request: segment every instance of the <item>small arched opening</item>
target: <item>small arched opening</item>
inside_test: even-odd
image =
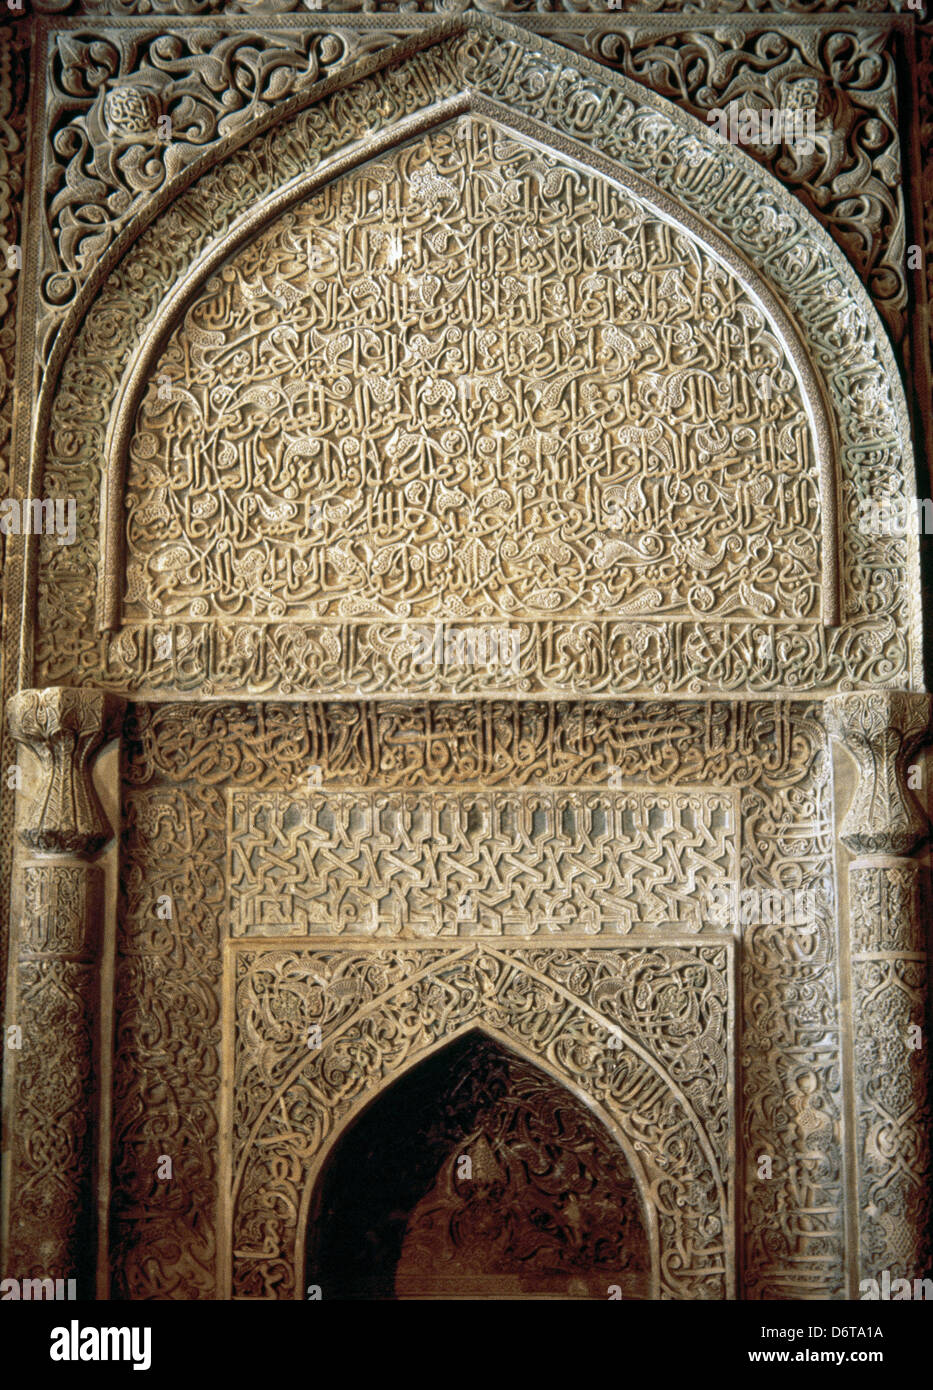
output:
[[[621,1150],[598,1119],[555,1078],[485,1035],[473,1031],[428,1057],[370,1104],[332,1150],[311,1202],[306,1282],[320,1285],[324,1299],[649,1298],[651,1269],[647,1224],[635,1179]]]

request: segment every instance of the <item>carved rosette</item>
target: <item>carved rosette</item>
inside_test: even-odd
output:
[[[39,794],[21,819],[20,840],[26,850],[17,869],[14,888],[15,962],[9,1021],[19,1032],[10,1050],[11,1123],[6,1271],[13,1278],[78,1278],[80,1296],[92,1296],[95,1249],[93,1167],[95,1144],[95,1042],[99,991],[98,954],[103,897],[103,871],[86,861],[112,834],[90,779],[90,759],[102,743],[117,732],[123,701],[98,693],[55,688],[22,692],[9,703],[10,733],[34,752],[43,769]]]
[[[929,1259],[929,1081],[924,1042],[927,965],[918,887],[918,865],[907,857],[926,834],[926,818],[904,781],[906,761],[921,742],[930,718],[930,696],[889,692],[839,697],[830,701],[829,726],[855,757],[859,770],[858,786],[839,834],[845,846],[862,857],[850,865],[850,913],[852,961],[854,1077],[860,1279],[879,1278],[886,1269],[893,1278],[913,1280],[925,1276]]]
[[[124,702],[112,695],[91,691],[55,687],[43,690],[26,690],[10,699],[8,710],[12,738],[30,748],[40,761],[44,775],[43,785],[18,833],[24,844],[39,853],[94,855],[109,838],[112,833],[90,778],[89,760],[100,745],[117,732]]]

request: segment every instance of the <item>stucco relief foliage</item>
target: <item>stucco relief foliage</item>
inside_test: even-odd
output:
[[[17,971],[17,1015],[26,1038],[42,1040],[43,1046],[24,1047],[16,1060],[16,1124],[11,1144],[10,1164],[18,1179],[19,1199],[12,1214],[10,1234],[10,1266],[25,1276],[74,1277],[75,1236],[84,1229],[83,1211],[92,1156],[94,1133],[91,1105],[93,1014],[97,971],[86,962],[56,955],[35,955],[20,959]]]
[[[421,90],[436,96],[471,83],[533,118],[566,124],[575,136],[660,183],[718,226],[755,264],[763,264],[810,337],[811,349],[833,395],[840,430],[845,512],[845,609],[858,626],[833,630],[795,627],[778,636],[752,627],[690,626],[671,634],[634,625],[561,634],[541,672],[534,665],[543,648],[538,631],[531,632],[522,690],[576,688],[610,693],[661,688],[697,691],[703,678],[723,688],[819,688],[844,681],[888,683],[908,676],[904,605],[916,606],[908,574],[911,547],[902,541],[860,535],[853,522],[860,493],[899,493],[905,485],[900,470],[906,437],[873,330],[843,282],[845,272],[822,245],[811,241],[791,201],[764,207],[744,164],[734,165],[728,146],[710,152],[665,113],[616,92],[606,92],[616,114],[593,127],[602,84],[555,61],[550,52],[524,51],[512,36],[482,30],[487,21],[473,20],[469,30],[302,113],[293,124],[250,143],[232,162],[206,174],[138,242],[89,314],[65,368],[52,423],[53,453],[47,473],[50,488],[77,496],[87,523],[75,547],[43,547],[42,630],[58,632],[53,646],[40,636],[42,679],[101,678],[99,645],[92,636],[99,467],[105,444],[96,390],[112,396],[120,368],[161,299],[165,273],[149,283],[151,263],[190,262],[209,238],[271,187],[268,153],[280,161],[279,177],[345,142],[348,122],[361,135],[422,106]],[[372,631],[354,645],[342,631],[270,626],[253,630],[216,624],[208,631],[186,624],[171,657],[127,630],[110,638],[104,659],[109,679],[126,688],[274,690],[288,680],[295,691],[327,689],[330,681],[362,691],[415,687],[399,633]]]
[[[25,51],[21,36],[11,29],[0,31],[0,471],[0,487],[6,492],[9,474],[9,445],[11,425],[13,362],[18,281],[20,272],[10,254],[12,248],[21,244],[20,224],[25,154],[25,122],[26,88]],[[4,546],[5,536],[0,536],[0,547]]]
[[[348,32],[239,32],[222,36],[215,30],[186,30],[168,34],[162,29],[147,33],[68,31],[53,35],[48,84],[49,175],[46,182],[46,224],[44,228],[43,341],[46,350],[58,320],[116,235],[139,212],[151,209],[153,195],[202,156],[210,145],[232,138],[278,104],[366,52],[390,44],[397,36],[386,30],[366,36]]]
[[[90,14],[211,14],[220,11],[232,14],[245,14],[298,12],[316,8],[310,0],[76,0],[35,0],[35,9],[47,13],[64,13],[72,10]],[[619,11],[646,14],[681,12],[697,12],[731,14],[744,12],[805,14],[821,11],[860,12],[904,11],[908,0],[618,0]],[[472,9],[495,15],[560,12],[572,14],[604,14],[607,7],[606,0],[327,0],[327,9],[334,12],[404,12],[450,14]]]
[[[373,787],[429,797],[431,787],[453,795],[465,785],[557,788],[572,800],[576,786],[650,785],[659,789],[704,786],[742,789],[742,884],[752,889],[813,893],[816,926],[810,933],[781,922],[749,928],[744,949],[741,1085],[744,1098],[746,1291],[748,1297],[834,1296],[842,1282],[842,1182],[839,1137],[840,1079],[830,800],[826,740],[817,706],[775,704],[602,703],[338,704],[138,705],[130,709],[124,764],[124,900],[116,983],[119,1092],[115,1100],[114,1246],[129,1289],[209,1298],[215,1246],[221,941],[231,929],[226,867],[240,831],[228,812],[228,800],[261,790],[300,803],[313,767],[324,789]],[[250,1179],[243,1211],[250,1242],[282,1230],[276,1205],[291,1211],[279,1161],[274,1180]],[[286,1243],[241,1271],[244,1291],[264,1297],[292,1286]],[[164,1134],[184,1153],[183,1178],[169,1193],[138,1162],[138,1152],[155,1154]],[[714,1063],[718,1023],[701,1009],[673,1047],[700,1046]],[[282,1078],[287,1038],[274,1047],[244,1053],[269,1087]],[[599,992],[600,1008],[634,1027],[634,994],[612,988]],[[290,945],[267,964],[278,979],[306,971],[307,957]],[[514,997],[531,1033],[554,1016],[520,989]],[[559,934],[522,944],[529,963],[560,948]],[[494,1027],[509,1013],[495,986],[498,965],[484,1006]],[[776,1159],[773,1181],[757,1181],[754,1156],[765,1151]],[[704,1074],[697,1076],[697,1104],[710,1102],[720,1084]],[[255,996],[243,1016],[243,1028],[257,1027],[267,1004]],[[158,918],[155,901],[167,893],[177,905],[174,922]],[[362,1029],[360,1056],[371,1057],[381,1035]],[[359,992],[335,990],[331,1002],[345,1013]],[[285,982],[279,998],[286,1010],[300,1007]],[[561,965],[573,990],[574,958]],[[248,1084],[237,1105],[250,1106]],[[707,1111],[711,1134],[723,1132]],[[345,1074],[335,1056],[333,1078]],[[420,1042],[398,1040],[404,1051]]]
[[[49,335],[76,287],[118,232],[161,187],[193,162],[211,143],[231,137],[261,114],[344,65],[401,37],[385,26],[377,31],[334,30],[315,33],[270,30],[219,35],[216,30],[128,35],[115,30],[62,33],[55,37],[49,80],[49,168],[44,290]],[[687,31],[662,36],[624,31],[565,33],[560,39],[669,97],[700,118],[733,100],[752,107],[800,105],[816,110],[816,149],[805,157],[786,144],[749,150],[796,192],[839,241],[870,288],[895,337],[901,336],[906,292],[903,267],[904,232],[893,59],[886,36],[834,30],[796,31],[792,38],[773,31],[705,34]],[[115,5],[112,13],[147,13],[148,7]],[[493,13],[534,7],[477,5]],[[170,138],[160,134],[160,117],[172,120]],[[460,12],[464,5],[437,6],[438,14]],[[331,13],[360,7],[327,5]]]
[[[102,876],[97,867],[50,862],[22,866],[19,884],[20,920],[14,977],[15,1015],[25,1045],[13,1055],[6,1079],[16,1120],[11,1134],[9,1175],[15,1195],[11,1207],[8,1268],[24,1275],[80,1278],[83,1296],[88,1263],[88,1216],[95,1136],[94,1020],[100,979],[94,960],[101,912]]]
[[[795,29],[789,34],[774,29],[646,34],[635,29],[564,34],[562,40],[676,102],[705,122],[713,109],[798,109],[813,112],[815,137],[812,152],[803,151],[796,141],[745,145],[746,151],[772,171],[812,211],[843,248],[865,283],[896,340],[903,335],[907,291],[904,267],[905,223],[898,130],[895,57],[889,36],[834,26]]]
[[[113,1189],[110,1229],[114,1297],[214,1297],[215,1277],[221,962],[220,958],[223,902],[224,804],[217,790],[191,788],[182,796],[159,788],[125,803],[122,820],[123,856],[121,916],[115,984],[117,1011],[114,1054]],[[159,1154],[173,1154],[173,1183],[157,1180]],[[170,920],[155,911],[160,898],[174,905]]]
[[[918,110],[917,117],[921,166],[919,197],[918,201],[922,225],[922,237],[924,248],[921,274],[923,283],[918,292],[918,312],[923,323],[927,358],[927,381],[931,379],[933,359],[933,28],[927,27],[919,29],[917,39],[918,63]],[[933,416],[927,416],[927,445],[928,459],[933,455]]]

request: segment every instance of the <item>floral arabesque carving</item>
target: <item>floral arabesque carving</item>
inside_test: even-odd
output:
[[[52,176],[44,250],[45,339],[48,346],[68,300],[124,226],[152,207],[152,198],[214,143],[226,142],[245,126],[321,78],[405,36],[377,18],[368,29],[325,27],[312,16],[306,32],[281,28],[269,14],[270,27],[201,36],[193,29],[130,36],[116,29],[54,35],[48,122]],[[816,152],[802,161],[787,147],[752,152],[791,186],[841,243],[864,279],[897,339],[901,336],[906,292],[903,267],[904,232],[892,57],[887,36],[851,29],[797,30],[791,38],[775,31],[742,29],[726,36],[693,30],[654,34],[627,27],[621,12],[610,29],[568,25],[559,38],[659,91],[703,119],[709,109],[733,99],[780,107],[809,85],[818,89],[821,117]],[[435,9],[453,15],[467,8],[502,12],[500,4],[469,6],[451,3]],[[535,7],[505,6],[517,14]],[[338,5],[337,14],[359,7]],[[568,7],[585,14],[586,4]]]
[[[794,141],[746,145],[746,149],[799,197],[844,250],[871,293],[896,342],[903,337],[907,290],[905,271],[905,211],[902,191],[895,58],[890,35],[834,24],[816,28],[736,28],[728,31],[647,33],[633,22],[606,30],[568,31],[561,40],[666,96],[706,122],[711,110],[789,110],[794,104],[813,112],[814,138],[810,152]]]
[[[28,948],[20,953],[15,972],[15,994],[18,1024],[23,1030],[24,1045],[10,1074],[11,1108],[15,1106],[16,1124],[11,1138],[7,1174],[11,1199],[9,1241],[5,1253],[5,1268],[12,1277],[78,1278],[82,1297],[93,1296],[94,1204],[91,1180],[95,1147],[94,1042],[99,991],[99,969],[84,951],[80,956],[33,952]],[[99,893],[80,903],[81,912],[99,904]],[[46,876],[53,881],[61,871],[53,868]]]
[[[672,622],[671,628],[635,622],[530,624],[521,633],[520,690],[615,693],[666,690],[827,688],[907,679],[919,650],[915,590],[908,580],[916,543],[860,534],[855,523],[858,499],[866,492],[904,492],[903,460],[909,456],[905,416],[883,345],[863,314],[852,274],[792,198],[767,185],[772,214],[762,203],[764,174],[732,148],[707,149],[683,117],[608,73],[577,74],[554,47],[543,42],[532,52],[485,20],[470,18],[467,34],[440,43],[354,85],[370,135],[417,110],[422,83],[441,99],[471,84],[532,118],[562,109],[575,137],[622,161],[636,177],[655,178],[724,232],[750,261],[763,266],[801,325],[817,365],[824,365],[842,452],[845,626],[790,624],[784,629],[739,622]],[[204,176],[193,189],[144,235],[91,310],[68,360],[52,421],[49,486],[78,496],[82,535],[67,557],[42,544],[40,592],[45,631],[68,593],[67,641],[58,640],[53,651],[40,635],[38,658],[45,679],[100,678],[100,648],[90,632],[97,570],[98,458],[114,455],[101,423],[109,409],[89,399],[101,388],[108,396],[162,302],[144,268],[155,258],[182,256],[188,268],[209,242],[205,214],[225,226],[288,177],[338,149],[346,138],[345,99],[342,93],[295,117],[295,125],[260,138],[255,153],[239,152],[249,172],[241,195],[222,168]],[[378,626],[257,625],[190,622],[176,632],[117,632],[106,641],[106,683],[139,690],[275,691],[429,691],[431,680],[412,671],[410,636]],[[450,692],[488,693],[514,687],[510,681],[462,669],[436,678]],[[585,111],[606,110],[598,130],[573,115],[585,87],[594,94]],[[556,94],[542,104],[548,70],[554,73]],[[832,514],[832,496],[821,496],[824,519]],[[279,173],[273,172],[261,149],[274,153]]]
[[[25,136],[29,86],[28,55],[24,33],[9,26],[0,32],[0,496],[11,495],[13,471],[12,450],[16,328],[21,270],[16,268],[12,247],[22,248],[22,201],[26,152]],[[15,668],[12,645],[2,620],[7,610],[5,596],[0,593],[0,705],[13,693]],[[14,799],[8,796],[0,800],[0,877],[8,884],[12,866]],[[7,959],[9,912],[9,893],[0,891],[0,959]],[[13,758],[7,729],[0,720],[0,765],[9,766]],[[12,566],[5,534],[0,534],[0,567],[5,575]],[[0,971],[0,1008],[5,997],[6,980]]]
[[[114,1084],[112,1198],[109,1229],[113,1296],[125,1298],[209,1298],[216,1295],[217,1205],[221,950],[224,915],[224,806],[221,796],[207,788],[180,799],[170,791],[156,790],[131,801],[124,806],[122,896],[117,954]],[[159,1154],[173,1156],[174,1182],[158,1181]],[[171,920],[155,911],[158,899],[172,906]]]
[[[851,13],[901,12],[910,8],[909,0],[619,0],[615,8],[622,12],[645,15],[681,12],[732,15],[748,12],[753,13],[807,14],[816,11]],[[495,15],[526,15],[552,13],[605,15],[608,0],[328,0],[327,10],[337,13],[373,13],[377,9],[390,13],[458,14],[471,9]],[[222,12],[232,14],[287,13],[313,8],[307,0],[193,0],[36,0],[35,7],[38,12],[58,14],[73,10],[88,14],[147,14],[161,11],[167,14],[206,15]]]
[[[51,34],[47,120],[50,168],[43,239],[41,350],[47,353],[62,316],[119,233],[141,212],[151,213],[154,197],[204,156],[209,147],[227,145],[280,104],[364,55],[399,39],[390,29],[366,36],[350,30],[274,31],[240,29],[220,38],[215,30],[187,29],[170,34],[161,29],[147,32],[112,30],[99,34],[68,30]]]
[[[314,1160],[363,1097],[442,1041],[475,1022],[512,1043],[600,1106],[623,1134],[644,1173],[645,1198],[656,1212],[660,1239],[656,1278],[662,1298],[722,1298],[729,1284],[722,1254],[729,1202],[724,1147],[728,1141],[729,947],[729,945],[536,952],[519,950],[332,952],[238,951],[236,1002],[239,1042],[235,1093],[234,1290],[240,1297],[293,1297],[302,1260],[295,1217],[314,1172]],[[307,1049],[307,1028],[321,1028],[321,1049]]]

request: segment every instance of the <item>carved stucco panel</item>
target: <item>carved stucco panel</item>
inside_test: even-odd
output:
[[[227,146],[280,105],[369,53],[398,42],[403,35],[388,28],[368,33],[352,30],[242,28],[222,36],[216,29],[167,31],[161,26],[148,30],[101,29],[52,32],[49,36],[49,70],[46,113],[47,136],[39,349],[45,357],[64,314],[114,240],[135,221],[151,218],[159,195],[212,149]]]
[[[719,944],[573,950],[487,947],[452,951],[236,951],[235,962],[236,1056],[234,1118],[234,1297],[300,1297],[301,1235],[298,1223],[322,1151],[360,1101],[438,1045],[472,1026],[485,1027],[593,1102],[613,1122],[642,1174],[643,1195],[658,1229],[657,1297],[698,1299],[727,1297],[733,1283],[728,1235],[734,1134],[730,1111],[731,941]],[[321,1047],[309,1049],[306,1037],[313,1026],[321,1029]]]
[[[777,195],[773,216],[762,205],[747,159],[728,148],[707,151],[695,137],[681,135],[674,113],[636,106],[620,92],[601,89],[617,80],[588,69],[585,79],[556,63],[556,48],[527,53],[508,36],[483,32],[473,19],[469,33],[407,60],[409,81],[396,90],[391,70],[356,85],[370,133],[380,130],[383,110],[398,114],[421,84],[436,96],[456,91],[462,77],[536,116],[566,121],[577,139],[600,145],[639,175],[660,177],[678,197],[721,226],[730,240],[771,277],[806,332],[818,369],[824,369],[840,437],[843,478],[844,608],[850,625],[837,630],[790,624],[781,635],[750,623],[674,623],[665,631],[634,623],[555,626],[550,645],[533,625],[519,633],[526,652],[519,687],[531,691],[688,689],[827,687],[904,679],[912,667],[903,630],[906,606],[912,651],[917,652],[917,594],[907,580],[916,541],[862,535],[855,524],[859,497],[902,493],[901,461],[909,452],[902,403],[894,403],[894,372],[882,364],[886,350],[849,289],[857,281],[822,241],[817,245],[792,199]],[[43,594],[68,592],[73,616],[83,613],[79,652],[60,641],[39,660],[90,674],[99,666],[98,649],[89,639],[100,479],[86,452],[95,435],[105,447],[98,406],[91,415],[82,406],[91,379],[110,396],[116,391],[117,339],[156,311],[163,296],[148,301],[145,264],[184,252],[186,267],[205,243],[204,210],[221,207],[228,226],[241,196],[223,167],[199,181],[197,209],[186,194],[147,233],[110,283],[112,291],[92,309],[68,363],[58,400],[69,407],[67,431],[52,424],[51,486],[78,494],[83,538],[67,558],[45,547]],[[418,690],[420,684],[399,634],[357,628],[357,641],[335,627],[327,636],[310,626],[229,627],[192,622],[176,633],[118,634],[105,644],[107,681],[144,690],[251,688],[257,692],[335,688]],[[296,118],[295,130],[270,134],[268,149],[297,172],[338,136],[327,102]],[[501,682],[473,673],[439,671],[437,682],[453,692],[501,688]],[[248,159],[248,146],[239,156],[252,202],[269,184],[268,163]],[[601,99],[607,118],[596,133],[589,118]],[[66,462],[85,458],[76,471]]]
[[[782,140],[747,144],[748,152],[789,187],[832,234],[866,284],[895,341],[903,337],[907,296],[905,265],[905,215],[898,116],[896,42],[890,32],[870,32],[853,25],[750,27],[746,23],[727,31],[646,32],[631,20],[628,25],[562,33],[561,41],[647,85],[706,122],[713,111],[807,110],[813,113],[814,142],[812,151]]]
[[[812,893],[815,921],[807,931],[783,921],[749,925],[744,932],[739,1010],[743,1021],[738,1083],[742,1096],[744,1294],[750,1298],[833,1297],[843,1288],[841,1082],[830,800],[825,739],[817,709],[800,705],[533,703],[323,705],[135,706],[131,712],[125,772],[124,903],[117,971],[118,1092],[115,1101],[113,1258],[125,1290],[209,1298],[218,1276],[217,1144],[220,1128],[221,956],[225,939],[237,953],[257,947],[256,939],[235,938],[227,875],[245,827],[231,816],[233,804],[302,805],[312,795],[409,800],[466,798],[465,807],[495,786],[502,805],[524,792],[552,804],[556,796],[628,798],[648,815],[652,799],[711,808],[740,792],[743,835],[738,873],[743,890]],[[185,1160],[171,1196],[153,1175],[162,1143]],[[642,858],[665,863],[673,840],[663,834],[642,842]],[[280,1260],[269,1267],[242,1291],[261,1296],[278,1281]],[[569,923],[548,942],[522,944],[521,951],[549,953],[569,940]],[[642,949],[662,947],[672,933],[646,926],[636,936]],[[268,1215],[267,1192],[257,1178],[250,1209]],[[717,945],[676,925],[681,946]],[[756,1160],[764,1152],[774,1159],[773,1178],[762,1182]],[[295,941],[279,941],[281,959],[305,960]],[[270,857],[258,843],[248,855],[255,873]],[[164,895],[175,904],[174,920],[161,918],[155,908]],[[566,957],[571,972],[576,948],[599,947],[583,934]],[[500,937],[475,948],[516,949]],[[282,1275],[293,1288],[294,1261],[287,1257]],[[237,1105],[251,1105],[246,1086],[237,1088]],[[454,940],[447,950],[473,949],[474,943]],[[344,935],[344,952],[353,957],[354,939]],[[197,1120],[178,1127],[182,1112]]]
[[[124,614],[126,641],[146,620],[399,619],[450,621],[456,632],[439,636],[448,665],[502,665],[499,627],[550,616],[805,619],[819,614],[827,538],[821,527],[819,448],[810,426],[811,401],[775,328],[741,284],[697,242],[603,180],[549,156],[491,121],[466,116],[326,187],[245,248],[210,280],[156,361],[128,448]],[[435,631],[414,626],[392,641],[395,659],[435,667]],[[480,623],[487,650],[460,659],[452,647],[460,619]]]
[[[194,28],[129,32],[113,27],[51,33],[47,112],[47,216],[43,236],[43,286],[45,351],[71,298],[122,229],[153,212],[153,199],[212,145],[227,143],[247,126],[329,74],[404,37],[412,6],[406,6],[395,29],[385,21],[354,27],[307,16],[304,29],[284,28],[269,14],[262,28],[200,33]],[[731,101],[780,108],[803,99],[816,108],[820,122],[816,151],[805,158],[784,144],[751,150],[796,192],[843,246],[899,339],[906,296],[903,262],[904,236],[893,56],[890,35],[856,27],[753,29],[746,20],[730,33],[641,28],[620,18],[555,30],[560,41],[606,63],[700,116]],[[490,13],[509,9],[530,19],[533,7],[489,5]],[[327,5],[333,17],[359,7]],[[450,4],[436,9],[452,15],[469,6]]]
[[[115,1003],[112,1198],[109,1229],[113,1298],[207,1298],[215,1296],[220,1022],[220,946],[224,909],[224,806],[217,792],[154,789],[127,800],[123,811],[121,903],[115,982]],[[172,1156],[174,1182],[158,1181],[159,1155]],[[164,916],[165,902],[171,905],[171,917]]]
[[[647,15],[678,12],[733,15],[745,12],[757,13],[806,14],[816,10],[847,13],[901,12],[910,8],[910,0],[618,0],[611,8],[624,12]],[[472,9],[495,15],[574,14],[605,14],[608,0],[474,0],[385,0],[327,0],[327,9],[335,13],[373,13],[377,10],[393,13],[456,14]],[[167,14],[208,15],[221,11],[232,14],[279,14],[316,8],[310,0],[143,0],[36,0],[35,9],[41,13],[140,14],[163,12]]]
[[[305,794],[231,793],[228,885],[233,936],[354,935],[425,938],[474,936],[627,935],[632,932],[728,930],[729,914],[737,909],[737,809],[731,796],[716,792],[568,791],[440,793],[326,792],[322,789]]]

